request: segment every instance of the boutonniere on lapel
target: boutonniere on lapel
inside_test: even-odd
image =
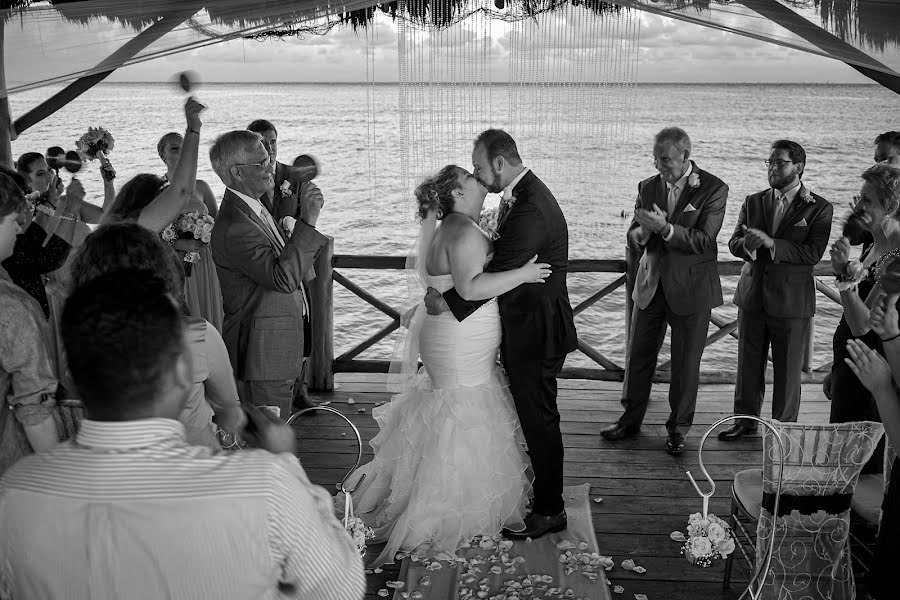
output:
[[[284,180],[279,189],[282,196],[290,196],[292,193],[292,191],[289,180]]]
[[[698,173],[694,172],[689,176],[688,181],[688,186],[695,189],[700,186],[700,178]]]
[[[799,192],[799,195],[802,201],[807,204],[811,204],[815,202],[815,198],[813,197],[812,193],[806,186],[801,184],[801,188]]]

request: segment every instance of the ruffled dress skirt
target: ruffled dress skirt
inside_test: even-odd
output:
[[[440,558],[453,557],[462,543],[477,535],[495,535],[504,527],[521,529],[531,489],[529,463],[513,401],[496,361],[501,332],[496,302],[490,302],[460,323],[450,313],[426,317],[420,337],[420,353],[424,367],[408,390],[393,397],[392,401],[372,411],[380,431],[371,441],[375,459],[357,470],[346,485],[350,490],[366,475],[353,495],[355,512],[375,533],[374,543],[387,542],[373,566],[393,562],[397,553]]]

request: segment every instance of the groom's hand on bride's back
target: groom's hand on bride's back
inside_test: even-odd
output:
[[[438,315],[448,311],[449,308],[441,293],[434,288],[428,286],[424,300],[426,308],[428,314],[433,315]]]

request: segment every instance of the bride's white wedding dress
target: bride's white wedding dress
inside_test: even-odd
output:
[[[460,323],[449,311],[437,316],[427,315],[421,329],[419,354],[424,365],[413,387],[372,412],[381,431],[371,440],[375,459],[358,470],[347,484],[350,490],[362,474],[367,475],[353,497],[356,512],[375,532],[375,543],[388,542],[373,565],[390,563],[400,551],[422,556],[453,556],[462,542],[478,534],[498,534],[503,526],[521,530],[531,487],[523,439],[514,403],[495,359],[502,335],[497,302],[492,299]],[[451,275],[428,276],[429,285],[443,292],[453,287]]]

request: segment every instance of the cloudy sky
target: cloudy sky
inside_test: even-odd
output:
[[[638,80],[642,82],[812,82],[861,83],[869,81],[841,62],[737,35],[648,13],[641,13]],[[154,62],[129,67],[118,72],[115,79],[125,81],[166,80],[174,70],[191,68],[200,72],[206,81],[366,81],[365,33],[357,34],[348,28],[333,31],[324,36],[312,36],[305,40],[237,41],[220,44],[167,58],[164,63]],[[397,43],[395,27],[388,20],[380,20],[372,36],[376,50],[374,63],[377,81],[397,81]],[[494,57],[502,62],[506,46],[505,31],[495,31]]]
[[[640,45],[637,75],[640,82],[814,82],[862,83],[869,81],[838,61],[641,11]],[[322,36],[311,36],[302,40],[292,39],[263,41],[241,40],[213,45],[120,69],[111,77],[111,81],[166,81],[175,73],[187,69],[196,70],[204,81],[341,82],[366,81],[366,33],[355,33],[349,28],[340,28]],[[52,69],[52,52],[65,52],[78,59],[95,61],[120,46],[131,34],[90,31],[90,39],[72,23],[60,23],[57,15],[55,23],[46,18],[39,27],[21,28],[7,24],[7,77],[10,83],[32,74],[35,58],[18,56],[16,50],[37,44],[43,53],[42,65]],[[368,34],[373,38],[375,80],[389,82],[398,79],[396,26],[384,16]],[[501,22],[493,22],[491,55],[496,64],[491,71],[495,81],[503,81],[497,75],[506,67],[509,50],[509,26]],[[59,39],[72,41],[59,48]],[[82,49],[90,46],[91,58]]]

